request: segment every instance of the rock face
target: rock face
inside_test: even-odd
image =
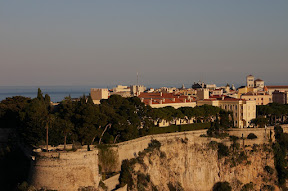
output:
[[[229,148],[229,155],[218,159],[218,143],[210,144],[197,144],[187,139],[183,140],[183,139],[176,138],[172,140],[163,141],[160,150],[155,150],[152,152],[147,152],[143,158],[142,162],[133,165],[133,175],[134,185],[132,190],[142,188],[145,190],[151,190],[152,188],[157,188],[157,190],[168,190],[172,187],[190,191],[201,191],[212,190],[214,184],[220,181],[222,182],[226,181],[230,183],[232,190],[240,190],[246,184],[252,182],[254,190],[258,190],[275,186],[277,182],[276,171],[274,168],[274,162],[272,148],[268,145],[256,145],[252,147],[240,148]],[[148,177],[149,181],[143,182],[139,181],[139,174],[142,174]]]

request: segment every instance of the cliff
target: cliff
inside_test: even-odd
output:
[[[188,139],[176,138],[173,140],[162,141],[160,149],[155,149],[152,151],[146,150],[146,152],[140,153],[136,163],[133,164],[131,173],[133,180],[130,190],[167,190],[172,189],[192,191],[204,191],[212,190],[214,183],[228,181],[233,190],[240,190],[244,185],[253,187],[253,190],[266,190],[273,189],[277,183],[276,171],[274,168],[274,162],[272,149],[269,144],[255,145],[253,147],[239,148],[239,144],[234,147],[230,146],[228,155],[223,157],[219,156],[218,142],[215,142],[198,144]]]

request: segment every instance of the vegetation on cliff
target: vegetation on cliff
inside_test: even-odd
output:
[[[138,157],[133,159],[127,160],[122,161],[121,170],[120,172],[119,183],[118,187],[122,187],[126,185],[126,183],[130,191],[131,190],[136,190],[134,189],[141,190],[147,190],[148,184],[148,182],[151,186],[150,188],[153,190],[157,190],[155,186],[150,182],[150,176],[147,174],[142,174],[144,173],[134,171],[134,167],[137,163],[145,166],[144,162],[143,161],[143,157],[148,153],[152,153],[155,151],[160,153],[160,156],[164,157],[167,155],[166,154],[160,151],[161,144],[159,141],[155,140],[151,140],[151,141],[148,146],[144,151],[138,153]],[[136,183],[135,185],[134,179],[136,179]]]
[[[283,187],[285,187],[286,179],[288,179],[287,159],[288,139],[288,135],[287,133],[283,133],[283,128],[282,130],[281,126],[275,126],[274,130],[275,132],[275,137],[276,141],[273,145],[274,157],[274,161],[275,167],[277,171],[279,185]]]

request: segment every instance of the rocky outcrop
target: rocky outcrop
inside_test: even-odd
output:
[[[163,141],[160,150],[155,149],[151,152],[145,152],[141,159],[138,158],[138,163],[134,164],[132,173],[133,181],[133,187],[129,188],[132,190],[150,190],[154,189],[161,190],[168,190],[172,187],[181,190],[198,191],[212,190],[214,184],[220,181],[222,182],[226,181],[230,183],[232,190],[240,190],[246,184],[253,185],[253,189],[257,190],[275,187],[277,182],[276,171],[274,168],[274,162],[272,149],[269,144],[255,145],[252,147],[239,148],[239,145],[229,147],[229,155],[219,158],[218,151],[218,143],[214,142],[210,144],[198,144],[187,139],[176,138],[172,140]]]

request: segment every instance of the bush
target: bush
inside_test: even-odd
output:
[[[265,171],[269,174],[273,174],[274,173],[274,169],[271,167],[267,165],[267,166],[264,167]]]
[[[220,159],[225,156],[228,156],[229,154],[229,148],[225,145],[223,143],[219,143],[218,146],[218,159]]]
[[[159,150],[161,146],[161,144],[158,140],[152,139],[150,143],[148,144],[148,148],[146,149],[151,150],[157,149],[158,150]]]
[[[126,183],[129,189],[132,189],[133,185],[133,180],[131,170],[133,163],[132,165],[132,160],[130,161],[126,159],[122,161],[121,169],[119,179],[120,185],[118,186],[122,187],[126,185]]]
[[[254,184],[252,182],[245,184],[241,189],[241,191],[253,191],[254,189]]]
[[[169,189],[169,191],[184,191],[184,189],[181,184],[180,182],[177,182],[175,186],[174,186],[170,181],[167,185]]]
[[[117,153],[112,148],[107,145],[98,145],[99,155],[99,165],[101,165],[102,169],[101,167],[102,172],[113,172],[115,169],[118,163],[117,157]]]
[[[218,146],[218,142],[214,141],[210,141],[209,145],[208,143],[208,147],[209,147],[213,150],[217,150]]]
[[[229,183],[225,181],[226,182],[217,182],[213,187],[213,191],[231,191],[232,189]]]
[[[256,139],[257,137],[254,133],[250,133],[247,137],[247,139]]]

